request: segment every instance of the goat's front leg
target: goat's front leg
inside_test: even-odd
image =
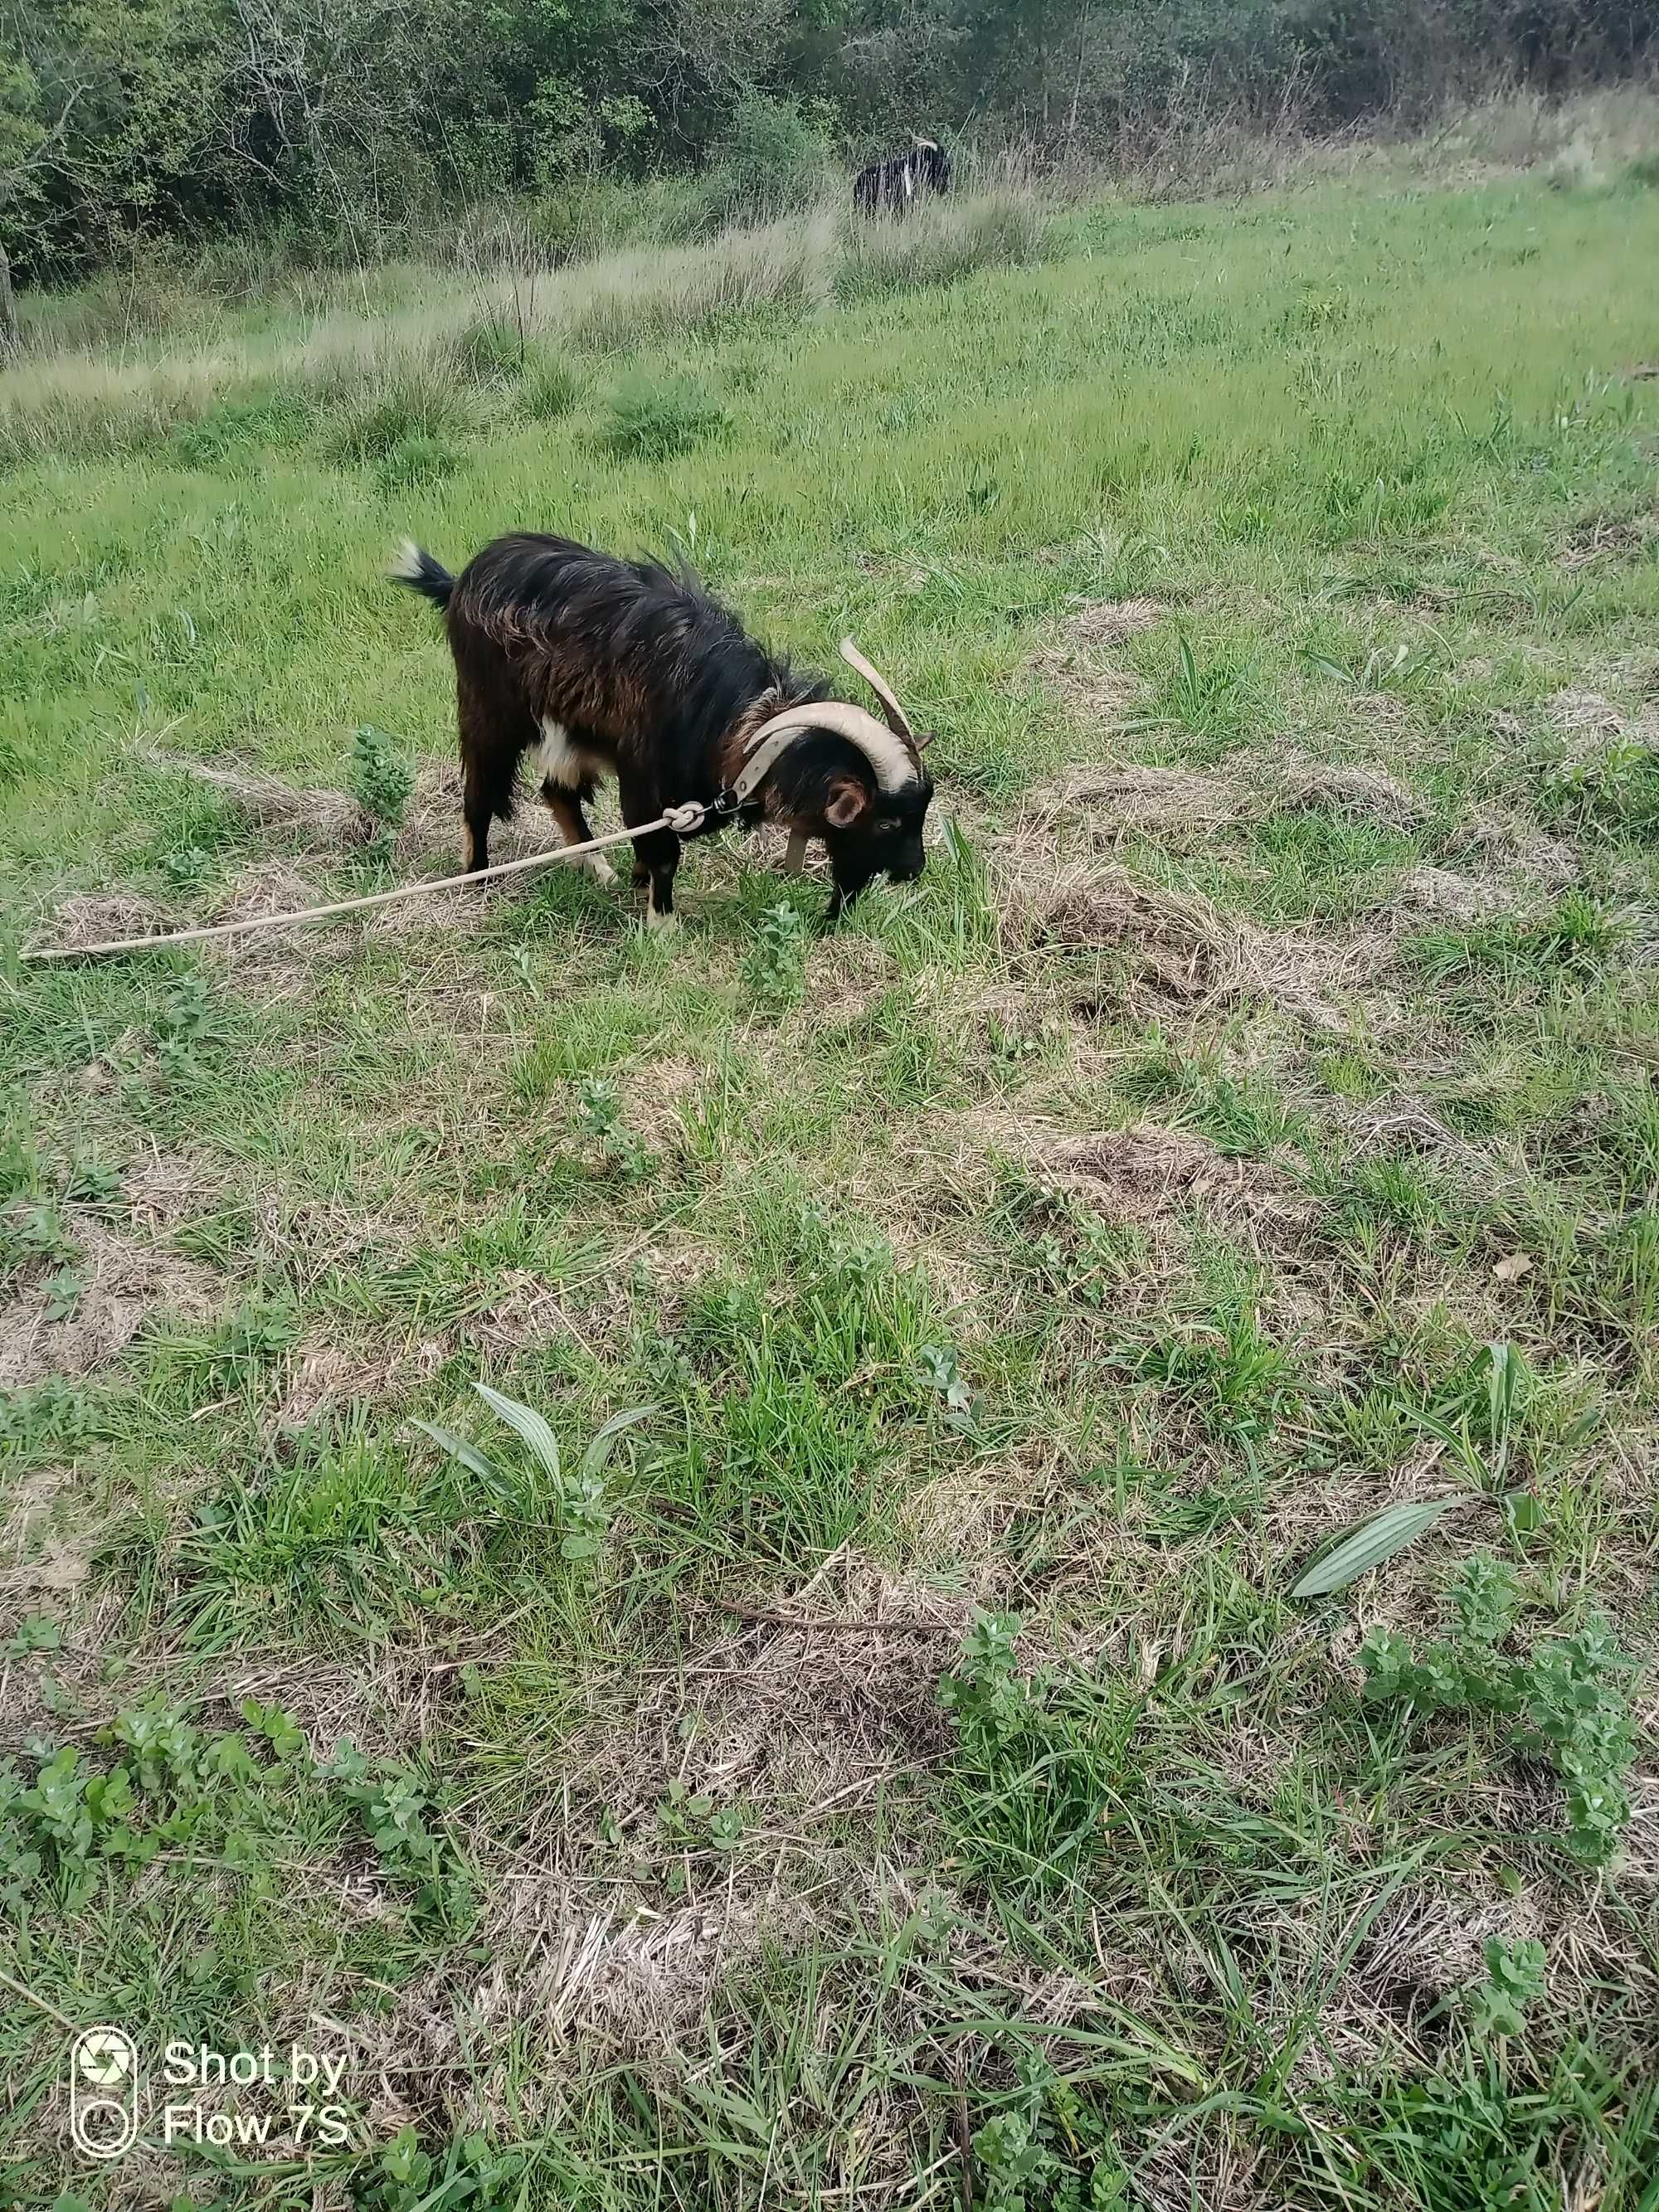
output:
[[[673,886],[681,852],[681,840],[675,832],[664,827],[634,838],[635,860],[633,878],[635,887],[649,884],[646,919],[647,928],[672,929],[678,926],[673,902]],[[624,823],[631,827],[635,822],[649,818],[653,810],[636,794],[625,792],[621,799]]]
[[[549,781],[543,785],[544,797],[566,846],[591,843],[593,833],[585,813],[584,801],[591,793],[573,793]],[[609,885],[616,881],[615,872],[603,853],[588,854],[578,865],[588,872],[597,883]]]

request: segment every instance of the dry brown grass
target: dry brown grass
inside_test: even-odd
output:
[[[1044,866],[1028,874],[1017,858],[1004,878],[1004,936],[1010,953],[1113,954],[1123,963],[1127,1005],[1212,1015],[1223,1007],[1271,1004],[1295,1022],[1336,1035],[1351,1026],[1343,997],[1358,1000],[1376,975],[1369,948],[1340,946],[1312,932],[1273,932],[1221,911],[1200,894],[1176,891],[1117,866],[1074,868],[1055,878]]]
[[[74,893],[58,902],[49,921],[39,926],[29,939],[30,947],[60,946],[80,951],[106,940],[163,933],[183,924],[147,896],[131,890],[112,890],[94,893]]]
[[[1190,1131],[1145,1121],[1129,1128],[1050,1140],[1035,1146],[1033,1158],[1041,1176],[1057,1188],[1080,1196],[1109,1219],[1148,1226],[1194,1205],[1224,1221],[1231,1218],[1283,1231],[1307,1223],[1314,1211],[1308,1199],[1268,1164],[1227,1157],[1209,1139]]]
[[[1227,778],[1199,771],[1134,763],[1088,763],[1073,766],[1024,792],[1013,836],[1023,845],[1036,838],[1068,843],[1081,840],[1096,849],[1108,849],[1128,835],[1152,835],[1176,845],[1202,840],[1241,815],[1244,805],[1235,786]]]
[[[211,1270],[167,1249],[139,1239],[88,1207],[66,1208],[64,1228],[76,1249],[67,1265],[79,1286],[71,1310],[60,1318],[49,1317],[54,1295],[48,1273],[0,1304],[0,1389],[16,1389],[52,1377],[76,1379],[91,1375],[117,1362],[150,1317],[166,1312],[192,1321],[206,1320],[226,1303],[228,1287]]]
[[[158,769],[185,775],[210,789],[253,829],[281,830],[302,842],[328,848],[357,847],[372,841],[375,826],[356,799],[342,790],[299,787],[253,766],[222,759],[204,760],[146,748],[137,757]]]
[[[1273,796],[1277,805],[1286,810],[1318,810],[1399,830],[1407,830],[1421,823],[1427,811],[1422,801],[1397,779],[1383,772],[1357,765],[1294,758],[1285,764]]]
[[[1098,732],[1119,727],[1146,689],[1139,675],[1112,656],[1130,638],[1154,626],[1165,614],[1164,607],[1149,599],[1086,603],[1060,625],[1027,662],[1027,668],[1082,726]]]

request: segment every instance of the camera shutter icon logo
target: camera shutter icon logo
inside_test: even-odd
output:
[[[132,2147],[137,2130],[138,2054],[133,2039],[123,2029],[112,2026],[98,2026],[81,2031],[71,2047],[70,2064],[70,2130],[76,2148],[88,2157],[104,2160],[119,2157]]]

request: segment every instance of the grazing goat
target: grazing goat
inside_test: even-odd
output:
[[[944,193],[949,191],[952,172],[949,156],[935,141],[915,136],[908,153],[892,155],[869,165],[857,174],[854,185],[854,208],[869,217],[883,213],[901,214],[907,212],[917,198],[931,193]]]
[[[793,860],[814,836],[827,845],[832,870],[831,922],[878,873],[906,881],[924,868],[923,826],[933,789],[917,739],[891,691],[848,641],[842,651],[874,690],[886,720],[827,696],[827,686],[766,653],[689,572],[618,559],[559,537],[524,533],[498,538],[454,577],[422,549],[407,544],[391,574],[442,609],[456,667],[467,870],[487,867],[491,820],[510,817],[520,758],[536,747],[542,793],[568,846],[592,837],[584,809],[601,776],[616,776],[624,825],[650,823],[669,806],[695,799],[740,820],[766,819],[787,826]],[[649,885],[648,923],[671,926],[681,836],[661,827],[635,840],[635,886]],[[585,862],[603,881],[614,879],[602,855]]]

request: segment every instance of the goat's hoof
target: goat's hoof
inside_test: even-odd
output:
[[[672,910],[664,913],[653,907],[647,908],[645,919],[647,930],[653,933],[670,933],[678,931],[680,925],[678,914]]]

